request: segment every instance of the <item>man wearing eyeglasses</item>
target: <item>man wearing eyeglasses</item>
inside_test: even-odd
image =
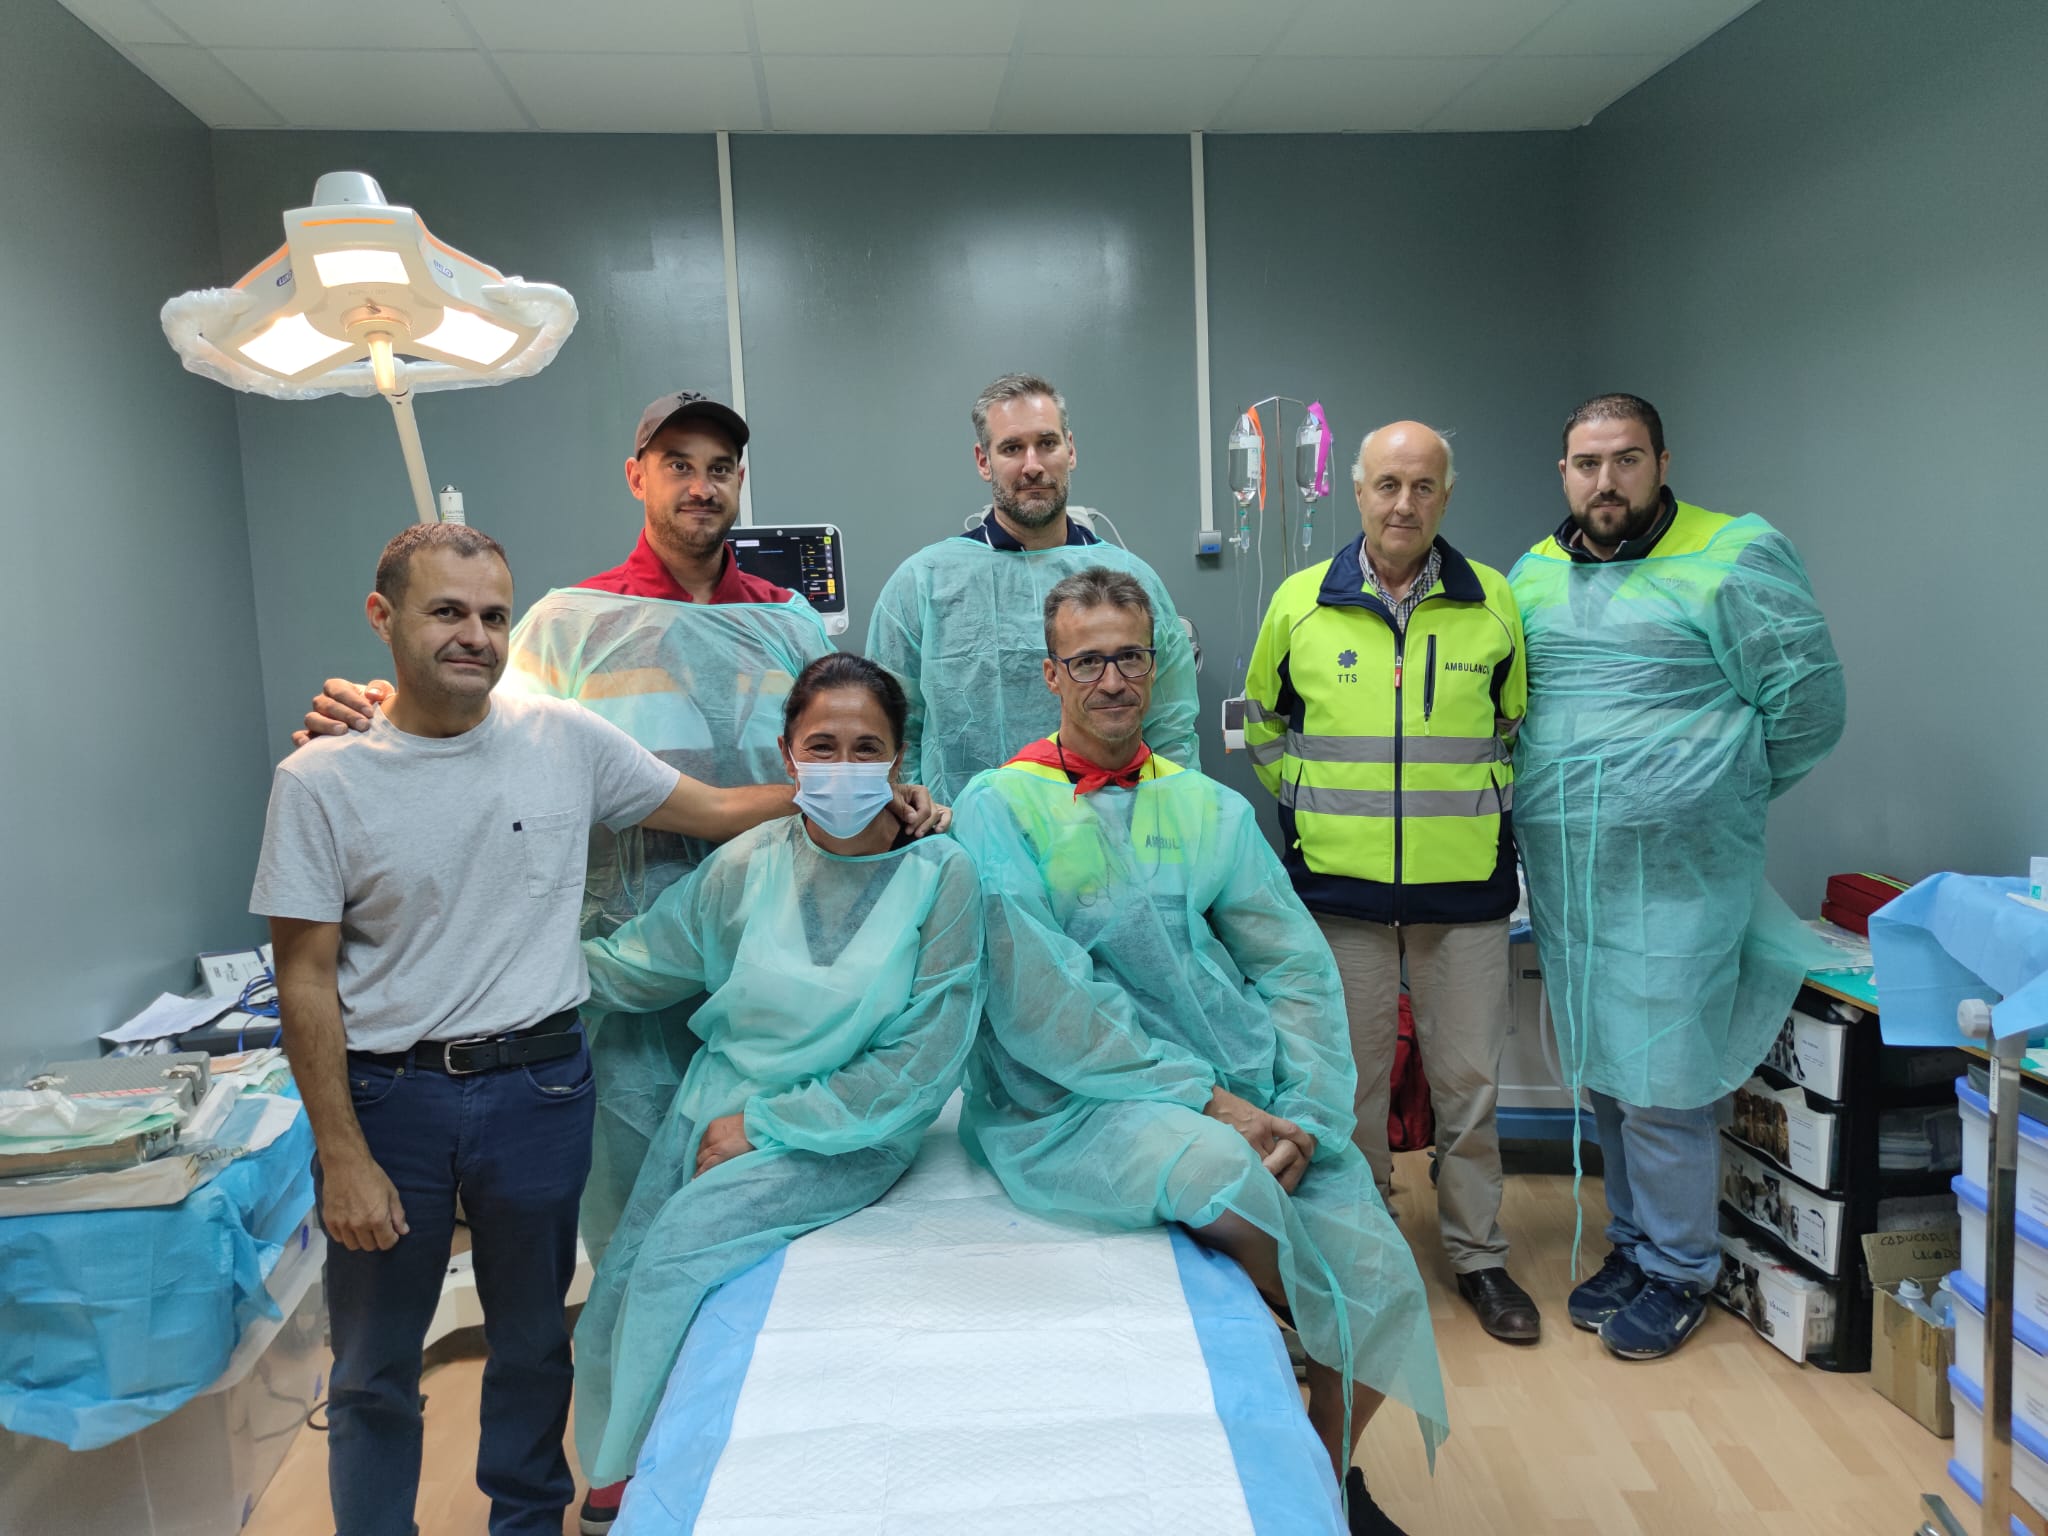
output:
[[[1450,444],[1435,430],[1412,420],[1382,427],[1364,437],[1353,471],[1363,533],[1337,555],[1282,582],[1266,614],[1248,670],[1245,739],[1261,781],[1277,796],[1285,862],[1296,891],[1322,927],[1339,964],[1357,1071],[1356,1137],[1385,1195],[1392,1196],[1388,1117],[1404,959],[1418,1045],[1437,1123],[1439,1232],[1460,1292],[1493,1338],[1531,1344],[1541,1335],[1538,1307],[1508,1273],[1496,1104],[1509,1004],[1509,918],[1518,901],[1509,745],[1527,705],[1526,663],[1521,619],[1504,575],[1463,556],[1438,535],[1456,479]]]
[[[1058,700],[1059,729],[973,781],[958,802],[954,835],[973,854],[982,886],[990,968],[986,1023],[970,1061],[961,1138],[1021,1206],[1137,1229],[1171,1223],[1238,1262],[1275,1310],[1295,1323],[1308,1356],[1308,1421],[1347,1492],[1350,1531],[1399,1536],[1351,1466],[1353,1439],[1389,1394],[1413,1406],[1433,1442],[1446,1419],[1424,1288],[1412,1254],[1374,1191],[1372,1170],[1350,1139],[1354,1087],[1335,962],[1240,795],[1151,751],[1144,734],[1160,629],[1144,587],[1125,572],[1092,566],[1059,581],[1044,600],[1044,684]]]

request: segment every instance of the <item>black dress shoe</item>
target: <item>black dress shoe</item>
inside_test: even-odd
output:
[[[1474,1307],[1483,1329],[1494,1338],[1513,1343],[1534,1343],[1540,1336],[1540,1315],[1532,1298],[1513,1281],[1504,1267],[1493,1267],[1457,1275],[1456,1280],[1459,1294]]]
[[[1404,1532],[1374,1502],[1367,1490],[1361,1470],[1355,1466],[1348,1470],[1345,1487],[1349,1536],[1406,1536]]]

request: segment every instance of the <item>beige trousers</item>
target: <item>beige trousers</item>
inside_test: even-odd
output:
[[[1367,1158],[1383,1195],[1391,1195],[1391,1159],[1387,1131],[1404,954],[1418,1042],[1436,1121],[1440,1229],[1446,1254],[1459,1274],[1506,1264],[1507,1244],[1498,1220],[1502,1196],[1502,1171],[1496,1117],[1499,1065],[1510,1011],[1509,923],[1388,925],[1316,913],[1316,920],[1334,952],[1343,986],[1357,1075],[1355,1143]]]

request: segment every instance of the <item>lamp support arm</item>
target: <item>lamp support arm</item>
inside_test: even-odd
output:
[[[433,523],[439,519],[409,389],[386,396],[391,406],[419,523]]]

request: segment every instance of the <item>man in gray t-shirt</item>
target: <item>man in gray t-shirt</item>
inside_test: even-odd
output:
[[[504,665],[514,594],[502,548],[465,525],[415,525],[386,546],[366,612],[391,651],[399,690],[368,731],[312,741],[277,767],[251,910],[270,918],[286,1049],[317,1140],[316,1195],[329,1236],[328,1290],[333,1348],[329,1482],[338,1536],[402,1536],[412,1530],[422,1440],[418,1384],[424,1335],[439,1299],[459,1194],[469,1227],[490,1362],[483,1383],[477,1481],[492,1503],[492,1536],[559,1531],[574,1485],[562,1445],[572,1379],[563,1301],[574,1272],[578,1204],[590,1162],[593,1095],[588,1056],[574,1012],[589,994],[578,931],[584,856],[591,825],[651,827],[719,841],[792,808],[789,785],[714,789],[669,768],[616,727],[570,701],[491,694]]]

